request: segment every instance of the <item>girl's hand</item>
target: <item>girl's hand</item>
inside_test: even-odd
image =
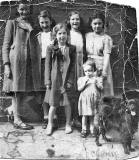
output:
[[[11,70],[9,65],[5,65],[4,70],[4,75],[8,78],[10,78],[11,74]]]
[[[46,90],[50,90],[51,89],[51,85],[46,85]]]
[[[103,80],[107,80],[107,73],[105,72],[102,73]]]
[[[71,83],[67,83],[66,86],[67,90],[68,89],[72,88],[72,84]]]

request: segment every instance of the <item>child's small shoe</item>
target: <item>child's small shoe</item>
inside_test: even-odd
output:
[[[87,130],[82,130],[81,132],[81,136],[82,138],[86,138],[87,136]]]
[[[68,134],[72,133],[72,129],[70,125],[66,125],[65,129],[65,133]]]

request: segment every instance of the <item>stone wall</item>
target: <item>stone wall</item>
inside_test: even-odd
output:
[[[69,11],[74,10],[78,10],[86,23],[87,23],[88,17],[94,12],[98,10],[102,11],[106,14],[106,18],[109,22],[106,31],[112,38],[114,44],[111,56],[111,64],[113,76],[114,87],[115,95],[119,95],[125,90],[138,89],[139,82],[138,67],[138,59],[137,36],[136,38],[137,31],[136,10],[128,6],[122,6],[114,4],[107,3],[102,1],[84,0],[78,0],[74,3],[63,3],[59,1],[54,1],[52,2],[44,0],[33,0],[33,17],[35,21],[39,12],[44,9],[48,9],[51,13],[56,22],[60,22],[65,20]],[[16,17],[16,2],[5,2],[0,4],[0,51],[3,41],[3,37],[6,19],[12,19]],[[9,105],[9,101],[5,100],[4,94],[0,91],[1,101],[1,106],[3,107]],[[0,85],[0,89],[2,89],[3,69],[1,57],[1,51],[0,54],[0,70],[1,74]]]

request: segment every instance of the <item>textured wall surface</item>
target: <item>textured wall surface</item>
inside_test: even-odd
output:
[[[106,16],[106,20],[109,20],[108,26],[105,31],[112,37],[114,44],[111,56],[111,64],[113,76],[115,94],[120,95],[123,91],[133,89],[139,89],[138,61],[138,57],[137,38],[137,31],[136,10],[128,6],[122,6],[114,4],[107,3],[102,1],[84,0],[78,0],[74,3],[63,3],[59,1],[52,1],[54,2],[43,0],[33,0],[33,17],[36,22],[37,16],[40,11],[44,9],[48,9],[51,13],[56,22],[60,22],[65,20],[69,11],[76,10],[80,11],[81,15],[86,23],[89,16],[94,12],[98,10],[103,11]],[[16,17],[16,2],[5,2],[0,4],[0,52],[3,41],[3,37],[5,25],[7,19],[12,19]],[[3,75],[2,68],[1,51],[0,54],[0,89],[2,89],[2,83]],[[6,105],[4,93],[0,92],[1,100],[1,105]]]

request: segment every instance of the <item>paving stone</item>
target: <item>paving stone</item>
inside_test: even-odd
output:
[[[63,125],[62,127],[61,125],[60,128],[54,132],[51,136],[47,136],[45,132],[47,130],[43,129],[41,124],[35,124],[34,127],[35,129],[29,131],[19,130],[14,129],[12,125],[9,123],[0,123],[0,159],[4,158],[13,159],[83,159],[116,160],[122,160],[130,158],[138,157],[139,159],[139,136],[138,134],[139,132],[135,134],[135,138],[131,144],[135,147],[136,151],[131,153],[130,155],[125,155],[122,146],[119,142],[112,142],[106,143],[100,136],[100,141],[103,145],[101,147],[97,147],[94,140],[95,139],[90,136],[86,138],[81,138],[80,136],[80,132],[74,128],[73,133],[69,134],[65,134]],[[112,135],[116,136],[112,130],[113,134],[108,132],[108,136],[112,136]]]

